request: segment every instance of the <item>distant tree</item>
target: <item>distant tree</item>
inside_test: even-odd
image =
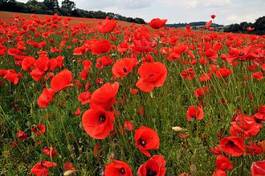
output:
[[[46,7],[50,10],[54,10],[59,8],[59,5],[58,0],[44,0],[43,2]]]
[[[265,33],[265,16],[258,18],[254,24],[255,29],[257,32],[257,34],[264,35]]]
[[[67,0],[66,0],[62,1],[62,3],[61,8],[69,11],[73,11],[75,8],[75,3],[73,1]]]

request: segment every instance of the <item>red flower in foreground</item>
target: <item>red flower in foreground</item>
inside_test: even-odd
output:
[[[137,59],[135,58],[122,58],[124,59],[120,59],[116,61],[112,68],[112,72],[114,76],[118,78],[122,78],[128,75],[137,64]]]
[[[110,109],[115,102],[116,100],[115,101],[116,94],[118,93],[119,85],[119,84],[120,83],[116,82],[112,84],[108,83],[105,84],[101,87],[94,91],[92,95],[91,96],[90,104],[91,108],[97,107],[101,107],[105,109]]]
[[[157,29],[161,28],[162,27],[166,24],[167,20],[165,19],[155,18],[151,20],[150,23],[149,23],[152,28]]]
[[[105,176],[133,176],[132,171],[129,165],[126,163],[122,161],[116,160],[113,161],[105,166],[104,175]]]
[[[163,86],[167,76],[167,69],[165,65],[159,62],[153,62],[149,63],[145,62],[140,66],[138,70],[138,74],[140,75],[140,79],[137,81],[136,86],[141,90],[144,92],[151,92],[155,87],[159,87]]]
[[[96,108],[94,109],[90,109],[86,111],[85,112],[82,117],[82,124],[84,129],[87,134],[93,138],[98,139],[104,139],[109,136],[110,133],[113,129],[115,117],[114,116],[114,112],[107,111],[101,108]]]
[[[149,150],[154,150],[159,149],[160,141],[159,137],[157,133],[157,132],[150,128],[143,126],[142,126],[136,130],[135,133],[134,138],[136,147],[137,147],[140,151],[141,152],[148,157],[152,156],[151,155],[149,152]]]
[[[223,171],[227,170],[231,170],[233,169],[233,165],[232,164],[228,158],[222,155],[218,155],[216,159],[216,168],[218,169],[225,170]]]
[[[264,176],[265,174],[265,160],[263,161],[261,161],[253,162],[251,166],[251,175],[254,176]]]
[[[51,88],[56,92],[57,92],[64,89],[64,88],[68,87],[72,85],[71,83],[73,78],[72,74],[73,73],[66,69],[65,69],[54,76],[51,81]]]
[[[220,147],[222,151],[234,157],[238,157],[244,154],[245,150],[244,142],[242,138],[237,137],[233,136],[231,136],[223,138],[220,142]]]
[[[139,167],[138,172],[137,170],[137,175],[140,176],[165,176],[166,172],[166,162],[163,156],[161,155],[155,155]]]
[[[53,89],[49,89],[45,88],[42,92],[37,101],[38,106],[41,108],[46,108],[53,99],[53,97],[55,93]]]
[[[43,161],[36,163],[31,170],[31,173],[36,176],[48,176],[48,171],[49,173],[48,169],[54,167],[55,167],[58,165],[54,162],[46,161]]]
[[[202,120],[204,118],[204,114],[203,110],[201,106],[196,106],[198,107],[194,106],[189,106],[187,111],[186,116],[187,120],[190,121],[194,119],[198,120]]]

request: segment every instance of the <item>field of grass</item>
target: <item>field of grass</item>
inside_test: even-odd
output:
[[[256,162],[264,160],[265,145],[264,141],[265,133],[264,127],[265,115],[265,37],[261,36],[225,33],[220,33],[205,29],[196,31],[163,27],[163,20],[154,25],[139,25],[106,19],[102,20],[41,15],[18,14],[5,12],[0,13],[0,175],[48,175],[73,175],[104,176],[113,175],[164,176],[190,175],[194,176],[225,175],[237,176],[258,175],[255,169]],[[165,163],[155,157],[155,155],[163,156]],[[119,165],[116,160],[125,162]],[[149,165],[144,165],[149,160]]]

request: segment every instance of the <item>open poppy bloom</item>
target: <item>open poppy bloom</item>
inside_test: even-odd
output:
[[[60,91],[72,85],[71,83],[73,78],[72,74],[73,73],[66,69],[65,69],[54,76],[51,81],[51,88],[56,92]]]
[[[166,24],[167,20],[168,19],[166,19],[155,18],[151,20],[150,23],[149,23],[152,28],[157,29],[161,28],[162,27]]]
[[[106,18],[98,27],[99,32],[104,33],[108,33],[113,31],[116,26],[117,22],[115,21],[117,20],[111,19]]]
[[[118,92],[119,87],[119,83],[117,82],[116,82],[112,84],[108,83],[106,83],[102,86],[96,90],[95,90],[91,96],[90,103],[90,107],[94,108],[95,107],[101,107],[105,109],[110,109],[115,102],[116,100],[116,95]]]
[[[117,160],[113,160],[110,164],[109,162],[105,167],[104,174],[104,176],[133,176],[132,171],[129,165],[126,163],[122,161]]]
[[[165,176],[166,172],[166,162],[163,156],[161,155],[154,155],[154,156],[150,158],[150,159],[140,166],[137,172],[137,175],[140,176]]]
[[[109,52],[111,48],[111,45],[109,41],[104,39],[100,40],[96,40],[94,41],[92,47],[91,45],[91,50],[93,54],[97,55]]]
[[[186,116],[187,120],[190,121],[194,119],[198,120],[202,120],[204,118],[204,114],[203,110],[201,106],[196,106],[198,107],[194,106],[189,106],[187,111]]]
[[[145,62],[140,66],[138,70],[138,74],[140,75],[140,79],[137,81],[136,86],[141,90],[144,92],[151,92],[156,87],[162,87],[166,79],[167,75],[167,70],[166,66],[162,63],[158,62],[153,62],[149,63]]]
[[[58,165],[54,162],[46,161],[42,161],[37,163],[36,163],[31,170],[31,173],[36,176],[48,176],[49,168],[55,167]]]
[[[154,150],[159,149],[160,141],[159,137],[157,133],[157,132],[150,128],[143,126],[142,126],[136,130],[135,133],[134,138],[136,147],[137,147],[140,151],[141,152],[148,157],[152,156],[151,155],[149,152],[149,150]]]
[[[238,114],[233,122],[231,122],[230,133],[233,136],[237,136],[245,138],[247,138],[255,136],[259,133],[262,127],[262,125],[256,122],[256,121],[254,118],[243,114]]]
[[[135,58],[122,58],[124,59],[120,59],[115,62],[112,68],[112,71],[113,75],[117,78],[122,78],[127,76],[137,64],[137,59]]]
[[[222,139],[221,139],[220,143],[220,147],[222,151],[234,157],[238,157],[243,155],[245,151],[245,148],[243,139],[239,137],[233,136],[228,136],[230,137],[226,137]]]
[[[88,111],[85,111],[82,117],[82,124],[85,131],[88,135],[95,139],[104,139],[109,136],[110,132],[113,130],[115,117],[114,114],[114,112],[108,111],[105,110],[99,107],[96,108],[87,110]]]
[[[256,161],[258,162],[253,162],[251,166],[251,176],[264,176],[265,174],[265,161]]]

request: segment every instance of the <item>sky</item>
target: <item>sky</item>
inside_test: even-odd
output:
[[[265,16],[265,0],[72,0],[76,3],[76,7],[87,10],[101,10],[107,12],[111,12],[119,14],[124,16],[131,17],[138,17],[143,18],[147,23],[153,18],[159,17],[160,18],[166,19],[169,21],[166,23],[177,23],[181,22],[186,23],[200,21],[207,21],[210,19],[210,15],[215,14],[216,16],[215,23],[226,25],[226,24],[239,23],[244,21],[251,22],[255,22],[256,19],[262,16]],[[17,0],[20,1],[25,2],[28,0]]]

